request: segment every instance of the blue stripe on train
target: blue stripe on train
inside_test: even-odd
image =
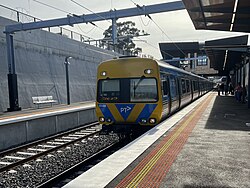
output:
[[[146,104],[138,117],[136,121],[138,123],[142,120],[140,119],[144,119],[148,120],[148,119],[151,115],[155,108],[156,108],[157,104]]]
[[[105,118],[111,118],[113,122],[114,120],[114,118],[107,105],[105,104],[98,104],[99,107],[103,114]]]

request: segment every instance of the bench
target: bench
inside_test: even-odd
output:
[[[54,100],[53,97],[54,96],[39,96],[35,97],[32,97],[33,104],[37,105],[39,109],[39,105],[42,104],[51,104],[52,107],[53,103],[56,103],[57,101],[58,100]]]

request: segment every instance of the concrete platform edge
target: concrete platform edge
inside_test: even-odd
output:
[[[189,105],[152,129],[131,143],[110,156],[92,168],[64,186],[64,188],[79,188],[83,186],[83,184],[85,188],[90,188],[94,187],[96,188],[100,188],[104,187],[110,182],[130,164],[137,158],[158,139],[167,131],[183,118],[187,114],[203,101],[209,94],[205,95]]]

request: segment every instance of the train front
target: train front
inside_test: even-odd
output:
[[[151,59],[133,58],[124,58],[107,61],[99,65],[97,79],[97,89],[96,112],[98,119],[104,130],[120,132],[127,131],[140,127],[151,127],[157,124],[161,118],[162,108],[161,89],[159,79],[159,70],[157,62]]]

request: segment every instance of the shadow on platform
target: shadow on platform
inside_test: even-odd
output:
[[[196,185],[184,185],[183,188],[229,188],[226,186],[202,186],[198,185],[200,186]]]
[[[207,129],[228,130],[250,131],[250,109],[247,108],[247,104],[240,103],[235,100],[234,96],[216,96],[216,98],[213,105],[212,110],[207,121],[207,123],[205,127]]]

